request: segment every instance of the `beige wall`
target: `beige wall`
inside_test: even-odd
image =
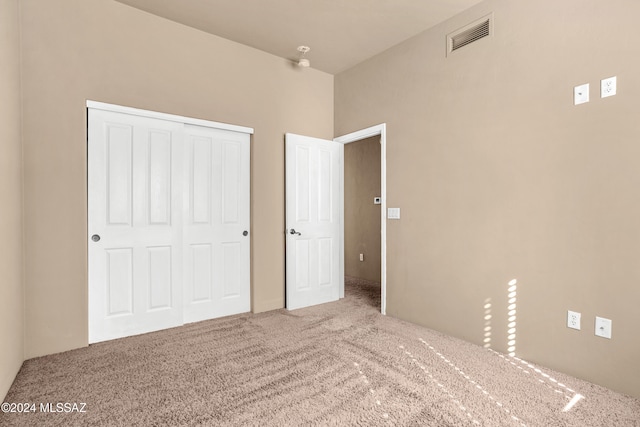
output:
[[[331,139],[333,131],[333,76],[311,69],[301,71],[285,60],[151,15],[110,0],[22,0],[25,198],[26,322],[26,357],[32,357],[87,345],[86,121],[84,104],[87,99],[253,127],[256,131],[252,141],[252,297],[254,312],[284,307],[284,132],[290,132]]]
[[[2,94],[0,104],[0,323],[2,330],[0,334],[0,401],[2,401],[21,365],[24,357],[24,306],[22,276],[22,156],[20,136],[20,94],[19,17],[17,0],[0,0],[0,94]]]
[[[381,205],[374,205],[373,198],[381,196],[381,183],[380,164],[381,160],[380,137],[376,136],[370,138],[346,144],[344,148],[344,192],[345,256],[345,275],[380,282],[381,272],[380,257],[381,253],[380,216]],[[360,261],[359,256],[362,252],[365,261]]]
[[[482,345],[486,302],[492,303],[491,348],[507,351],[507,282],[517,278],[516,355],[640,398],[640,341],[638,337],[640,289],[640,125],[637,103],[640,95],[639,3],[626,0],[567,0],[559,2],[517,2],[506,0],[490,0],[341,74],[335,80],[336,136],[382,122],[387,122],[388,206],[402,208],[402,220],[388,222],[388,313]],[[496,34],[445,57],[445,35],[490,12],[494,13]],[[595,315],[613,319],[613,338],[609,340],[593,336]],[[604,100],[599,98],[599,79],[618,76],[618,95]],[[572,106],[572,87],[587,82],[591,84],[591,103]],[[582,312],[582,331],[566,329],[567,309]],[[577,390],[588,398],[588,390]]]

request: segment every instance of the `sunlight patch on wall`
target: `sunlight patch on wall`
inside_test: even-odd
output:
[[[484,302],[484,335],[483,344],[484,348],[491,348],[491,340],[492,328],[491,324],[492,314],[492,307],[491,298],[487,298]]]
[[[508,312],[507,349],[509,356],[515,356],[516,346],[516,337],[517,315],[517,279],[512,279],[508,284]]]

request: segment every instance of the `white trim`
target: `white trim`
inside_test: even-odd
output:
[[[248,134],[254,134],[253,128],[205,120],[158,112],[111,104],[88,100],[86,100],[86,107],[89,108],[127,114],[176,122],[192,125],[201,126],[231,131]]]
[[[387,268],[386,231],[387,227],[386,222],[387,203],[386,186],[386,124],[377,125],[348,134],[335,138],[334,141],[345,144],[368,138],[373,136],[380,135],[381,153],[381,255],[381,314],[386,315],[386,282]],[[341,206],[340,210],[341,214],[341,276],[344,278],[344,197],[341,197]],[[344,193],[344,167],[341,167],[340,186]],[[341,290],[341,297],[344,297],[344,281]]]

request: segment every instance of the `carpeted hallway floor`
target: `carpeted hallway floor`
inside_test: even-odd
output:
[[[36,403],[36,413],[0,413],[0,426],[296,426],[300,425],[409,426],[640,426],[640,401],[576,379],[378,313],[380,304],[379,285],[349,278],[346,288],[347,297],[340,301],[291,312],[280,310],[255,315],[245,314],[187,325],[179,328],[96,344],[90,347],[26,361],[4,402]],[[40,411],[49,402],[54,409],[58,403],[86,403],[85,412],[49,413]]]

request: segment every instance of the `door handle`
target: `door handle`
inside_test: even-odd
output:
[[[92,235],[91,239],[93,242],[97,242],[100,241],[101,237],[97,234],[93,234],[95,235]]]
[[[243,231],[242,235],[245,236],[249,235],[248,234],[248,231],[244,230],[246,231]]]
[[[292,228],[293,229],[290,229],[289,233],[292,235],[301,235],[301,233],[296,231],[296,230]]]

